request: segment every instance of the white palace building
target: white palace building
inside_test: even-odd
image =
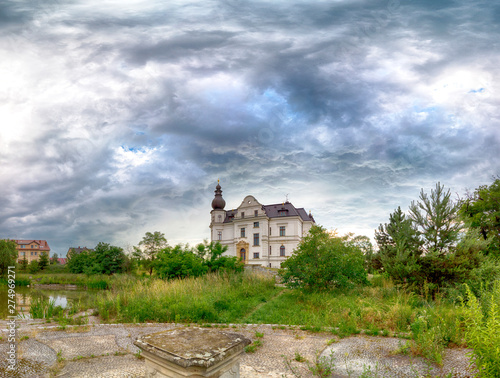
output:
[[[300,241],[308,232],[315,222],[313,217],[302,208],[296,208],[288,201],[279,204],[263,205],[250,195],[246,196],[238,208],[233,210],[225,210],[225,201],[222,197],[222,191],[219,182],[215,191],[215,197],[212,202],[211,221],[211,241],[217,241],[228,247],[226,255],[239,257],[245,264],[260,265],[278,269],[283,261],[290,256]]]

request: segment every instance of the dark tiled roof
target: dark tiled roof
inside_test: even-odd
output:
[[[226,211],[226,216],[224,222],[225,223],[232,222],[232,221],[234,217],[237,213],[239,211],[235,210],[228,210],[230,211]]]
[[[289,202],[285,202],[285,203],[269,205],[264,205],[263,208],[265,210],[266,214],[269,218],[274,218],[286,216],[299,216],[304,221],[312,221],[309,217],[304,208],[296,208]],[[280,215],[284,212],[287,215]]]
[[[304,208],[295,208],[289,201],[284,203],[268,205],[263,205],[262,208],[265,212],[266,216],[270,218],[277,218],[293,216],[298,216],[304,221],[310,221],[315,222],[313,217],[308,215]],[[226,217],[224,223],[232,222],[238,210],[231,210],[226,212]],[[287,215],[280,215],[282,211]]]

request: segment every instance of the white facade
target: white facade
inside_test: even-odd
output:
[[[302,237],[306,235],[314,223],[313,216],[307,214],[303,208],[296,208],[289,202],[271,205],[262,205],[252,196],[246,196],[238,208],[233,210],[224,210],[225,202],[222,198],[220,185],[217,185],[215,198],[212,203],[211,220],[211,241],[218,241],[223,245],[229,246],[225,254],[229,256],[236,256],[241,259],[247,264],[260,265],[268,267],[279,268],[282,262],[292,254]]]

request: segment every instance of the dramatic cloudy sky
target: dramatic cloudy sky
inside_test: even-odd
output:
[[[94,246],[99,240],[121,246],[137,245],[146,231],[163,231],[170,243],[198,243],[209,236],[209,214],[215,186],[219,177],[228,209],[237,207],[245,195],[252,194],[263,204],[281,203],[287,194],[294,205],[311,210],[319,224],[372,237],[374,229],[399,205],[405,210],[421,189],[430,190],[438,180],[455,194],[492,182],[492,175],[500,174],[500,5],[498,1],[436,0],[397,0],[263,1],[41,0],[35,1],[7,0],[0,3],[0,237],[46,239],[54,252],[64,255],[69,246]]]

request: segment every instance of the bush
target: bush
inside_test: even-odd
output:
[[[467,301],[462,303],[462,307],[464,312],[465,338],[469,347],[474,350],[470,353],[471,363],[475,364],[481,377],[500,377],[500,310],[499,306],[500,300],[500,281],[497,281],[494,286],[489,296],[483,299],[483,307],[469,288],[470,287],[466,286],[467,294]]]
[[[208,269],[204,264],[204,260],[200,257],[191,252],[188,248],[183,248],[180,244],[172,248],[168,247],[160,251],[157,255],[157,257],[154,261],[154,268],[156,271],[159,278],[166,279],[193,277],[197,277],[206,273]]]
[[[368,284],[367,274],[364,268],[364,256],[361,250],[345,238],[341,238],[331,234],[320,226],[313,226],[308,234],[299,244],[293,255],[282,264],[279,274],[286,285],[291,288],[300,288],[306,290],[319,290],[333,288],[345,288],[352,287],[356,284]]]
[[[28,272],[32,274],[34,274],[38,272],[40,270],[38,261],[36,260],[34,260],[30,262],[28,266]]]

